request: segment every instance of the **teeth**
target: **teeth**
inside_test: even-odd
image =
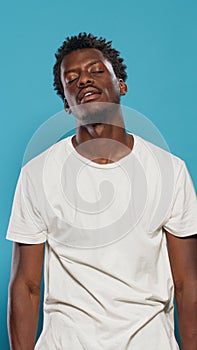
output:
[[[92,92],[88,92],[84,95],[85,97],[93,94]]]

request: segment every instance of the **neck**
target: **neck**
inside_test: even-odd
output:
[[[89,159],[95,162],[103,164],[112,162],[117,161],[123,157],[130,153],[133,146],[133,139],[132,135],[126,133],[126,132],[122,115],[115,119],[117,120],[112,124],[104,123],[99,123],[83,125],[77,125],[76,131],[76,135],[73,139],[73,144],[76,149],[80,154]]]

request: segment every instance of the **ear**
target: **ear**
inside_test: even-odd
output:
[[[119,83],[120,95],[123,96],[127,93],[128,89],[127,86],[123,80],[124,79],[118,79]]]
[[[71,110],[67,101],[65,97],[64,99],[64,108],[66,112],[66,113],[71,114]]]

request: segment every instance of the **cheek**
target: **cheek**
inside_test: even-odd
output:
[[[68,91],[64,89],[64,93],[65,97],[68,102],[68,104],[70,104],[75,101],[74,96],[75,95],[71,93],[73,92],[68,92]]]
[[[120,94],[120,90],[119,83],[116,77],[114,76],[113,75],[111,83],[112,87],[113,90],[116,95],[119,94]]]
[[[106,95],[109,97],[118,96],[120,95],[120,91],[119,86],[115,80],[114,82],[113,82],[109,84],[108,85],[104,90]]]
[[[118,78],[114,79],[113,83],[114,87],[114,89],[116,92],[116,93],[120,94],[120,88],[119,83],[117,79]]]

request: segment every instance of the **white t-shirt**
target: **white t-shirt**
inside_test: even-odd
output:
[[[104,350],[159,350],[174,350],[178,348],[174,335],[173,302],[174,290],[166,244],[165,229],[172,234],[181,237],[192,235],[197,232],[197,213],[196,194],[184,162],[178,158],[137,136],[134,136],[134,148],[129,154],[117,162],[102,165],[89,160],[78,153],[73,146],[71,136],[59,142],[32,160],[22,169],[17,187],[8,231],[7,238],[14,241],[29,244],[35,244],[46,242],[45,272],[44,324],[42,333],[35,348],[37,350]]]

